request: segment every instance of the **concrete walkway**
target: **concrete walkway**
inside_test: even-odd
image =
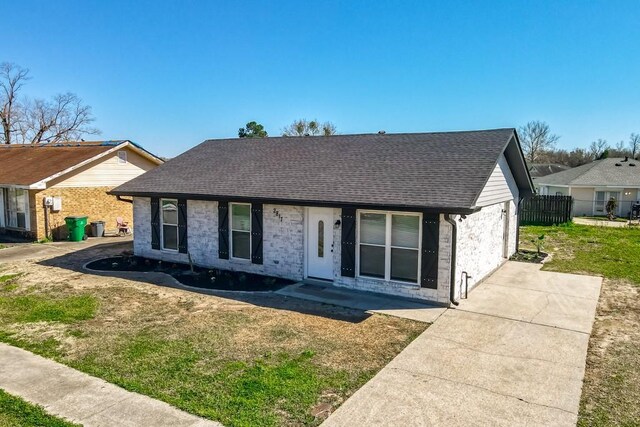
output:
[[[508,262],[470,294],[457,308],[448,310],[431,326],[325,421],[324,426],[366,425],[371,426],[464,426],[473,425],[506,426],[522,425],[537,426],[576,426],[588,342],[600,290],[601,278],[539,271],[540,265]]]
[[[0,387],[7,392],[44,407],[47,412],[88,427],[95,426],[139,426],[160,427],[164,426],[205,427],[222,427],[219,423],[202,419],[179,410],[163,402],[135,393],[129,392],[112,384],[20,349],[0,343]]]
[[[445,307],[432,305],[415,301],[367,292],[359,291],[323,283],[297,283],[275,291],[280,295],[360,310],[370,313],[376,313],[429,323],[433,323],[436,319],[446,311]]]
[[[607,227],[620,228],[628,226],[629,221],[617,221],[599,220],[587,218],[574,217],[572,221],[576,224],[593,226],[602,227]]]

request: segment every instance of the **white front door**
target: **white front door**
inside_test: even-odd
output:
[[[333,280],[333,209],[329,208],[308,208],[307,247],[307,277]]]

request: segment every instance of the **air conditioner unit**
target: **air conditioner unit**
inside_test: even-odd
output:
[[[53,197],[44,197],[43,202],[44,206],[53,206]]]

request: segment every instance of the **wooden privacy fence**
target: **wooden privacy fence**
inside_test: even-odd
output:
[[[565,223],[570,221],[573,202],[573,198],[569,196],[539,195],[534,195],[525,198],[521,201],[519,211],[519,219],[521,225],[548,225]]]

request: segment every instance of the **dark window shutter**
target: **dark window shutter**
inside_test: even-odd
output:
[[[347,277],[355,277],[356,228],[356,210],[352,208],[343,208],[342,212],[341,253],[341,275]]]
[[[151,245],[152,249],[160,250],[160,207],[159,198],[155,197],[151,197]]]
[[[187,199],[178,199],[178,237],[179,235],[178,249],[180,253],[188,253],[188,238],[187,215]]]
[[[438,262],[439,242],[439,214],[431,214],[423,213],[422,236],[421,272],[421,287],[426,288],[437,289]]]
[[[254,203],[251,206],[251,244],[252,250],[251,259],[253,264],[263,264],[263,205]]]
[[[218,213],[219,251],[219,259],[229,259],[229,229],[228,225],[229,221],[228,219],[229,211],[228,202],[218,202]]]

